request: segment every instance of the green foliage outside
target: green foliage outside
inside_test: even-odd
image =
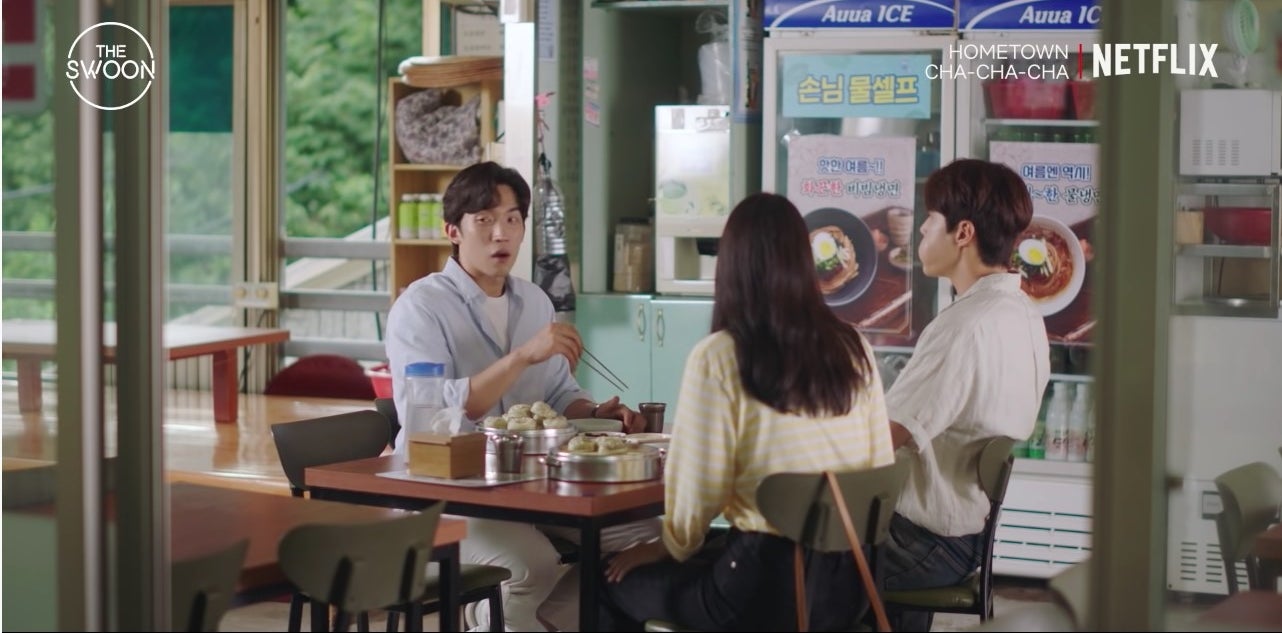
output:
[[[417,0],[387,0],[382,80],[376,76],[378,3],[341,0],[299,0],[290,3],[287,22],[286,51],[286,180],[289,186],[285,217],[289,236],[336,236],[348,234],[386,215],[386,143],[392,122],[384,120],[381,136],[383,142],[375,149],[374,140],[376,117],[385,116],[386,78],[395,75],[398,63],[421,50],[421,3]],[[371,214],[374,192],[374,160],[380,165],[379,208]]]
[[[386,79],[377,79],[377,2],[350,2],[343,0],[298,0],[289,3],[286,21],[285,145],[286,234],[293,237],[334,237],[348,234],[386,214],[386,174],[380,175],[378,208],[373,211],[374,160],[386,171],[386,142],[390,122],[385,121],[377,151],[374,143],[375,117],[384,115]],[[171,12],[171,131],[168,141],[169,234],[231,237],[232,231],[232,195],[233,145],[230,133],[231,69],[230,49],[231,7],[172,7]],[[38,115],[3,115],[3,231],[54,232],[53,189],[57,173],[54,168],[52,114],[48,109]],[[421,3],[417,0],[387,0],[383,77],[394,76],[397,63],[420,50]],[[219,254],[170,254],[169,283],[227,286],[230,282],[231,256]],[[53,253],[5,249],[2,260],[4,279],[54,279]],[[3,302],[4,318],[53,318],[52,300],[6,297]],[[104,203],[111,205],[111,155],[104,154]],[[54,60],[51,11],[46,11],[46,58]],[[170,304],[170,318],[201,306]],[[45,66],[54,81],[61,66],[51,62]],[[113,264],[109,255],[103,267],[109,282]],[[112,230],[110,207],[103,227]],[[103,147],[111,147],[107,131]]]

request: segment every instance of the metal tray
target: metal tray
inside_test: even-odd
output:
[[[523,454],[530,455],[543,455],[563,444],[578,433],[577,429],[572,425],[564,429],[540,429],[514,432],[524,438]],[[504,435],[514,433],[505,429],[481,428],[488,435]],[[494,444],[486,440],[486,453],[495,453]]]
[[[601,482],[614,483],[643,481],[659,479],[663,476],[663,452],[652,445],[633,445],[628,452],[613,454],[574,453],[564,450],[550,450],[542,460],[547,467],[548,479],[579,482]]]

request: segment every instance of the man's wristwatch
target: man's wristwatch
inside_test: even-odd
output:
[[[593,409],[592,409],[590,417],[593,418],[599,418],[598,411],[601,403],[596,403]]]

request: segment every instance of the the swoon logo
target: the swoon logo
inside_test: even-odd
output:
[[[1093,58],[1093,76],[1098,77],[1119,76],[1133,74],[1155,74],[1194,75],[1210,77],[1218,77],[1213,60],[1218,44],[1133,43],[1115,43],[1111,44],[1094,44],[1092,48]],[[1079,65],[1078,78],[1082,77],[1082,69]],[[1079,53],[1083,50],[1079,44]]]
[[[86,104],[101,110],[119,110],[131,106],[147,94],[155,78],[155,62],[153,50],[144,36],[131,26],[117,22],[103,22],[92,26],[83,31],[70,46],[67,56],[66,75],[73,90]],[[76,84],[81,77],[95,82],[103,78],[127,82],[122,105],[109,106],[95,102],[82,93]],[[78,48],[83,38],[95,30],[99,30],[99,39],[110,32],[115,38],[112,44],[96,44],[84,55],[78,56]]]

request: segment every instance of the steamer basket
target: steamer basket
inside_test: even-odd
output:
[[[574,453],[561,449],[550,450],[542,461],[547,466],[549,479],[565,481],[614,483],[644,481],[658,479],[663,476],[663,450],[647,445],[633,445],[627,452],[612,454]]]
[[[487,435],[505,435],[514,433],[524,438],[523,454],[530,455],[543,455],[567,442],[578,433],[577,429],[572,425],[564,429],[541,429],[513,432],[503,429],[495,429],[487,427],[481,427]],[[486,441],[486,453],[494,453],[494,446],[492,442]]]

